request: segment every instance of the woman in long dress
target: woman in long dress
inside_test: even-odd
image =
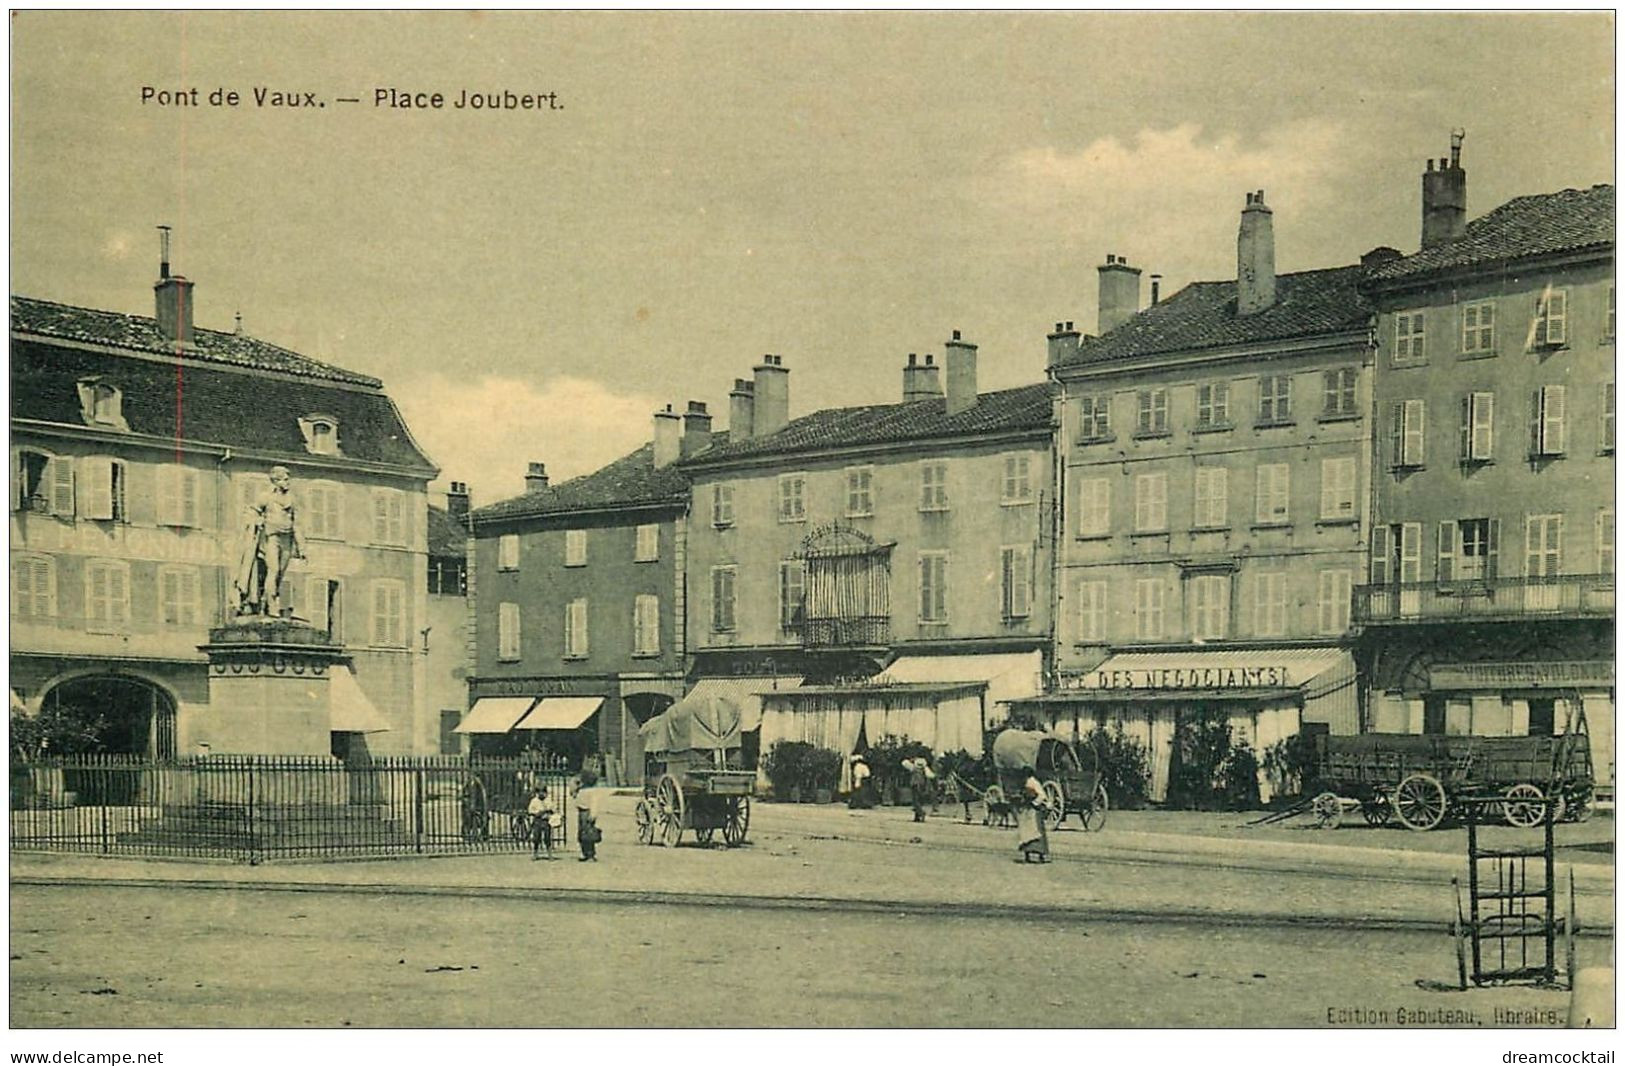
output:
[[[1017,816],[1018,848],[1024,862],[1047,862],[1049,855],[1046,820],[1044,816],[1047,800],[1041,783],[1036,776],[1035,770],[1031,766],[1023,768],[1026,779],[1018,805]]]

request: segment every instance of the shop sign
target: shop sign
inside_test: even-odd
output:
[[[1281,688],[1290,685],[1288,670],[1284,665],[1264,666],[1229,667],[1225,666],[1141,669],[1103,669],[1080,675],[1062,676],[1059,687],[1066,689],[1097,690],[1140,690],[1258,688]]]
[[[473,698],[512,696],[546,696],[569,695],[596,696],[613,694],[610,687],[600,680],[555,678],[549,679],[486,679],[473,682]]]
[[[1613,663],[1601,661],[1470,662],[1433,664],[1429,670],[1429,684],[1432,689],[1475,688],[1611,687],[1614,682]]]

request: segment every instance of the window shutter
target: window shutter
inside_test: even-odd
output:
[[[1500,519],[1491,517],[1488,521],[1487,541],[1485,565],[1485,574],[1487,579],[1493,579],[1497,576],[1500,539]]]
[[[1544,454],[1560,455],[1566,451],[1566,388],[1562,385],[1549,385],[1541,389],[1541,441]]]
[[[179,468],[172,464],[163,464],[157,470],[157,507],[158,521],[160,525],[179,525]]]
[[[108,594],[110,605],[109,617],[116,622],[122,624],[127,621],[127,607],[128,593],[125,570],[121,567],[109,567],[108,572]]]
[[[1391,444],[1392,464],[1396,467],[1405,466],[1404,444],[1405,440],[1405,401],[1398,401],[1393,404],[1391,412]]]
[[[1459,456],[1462,461],[1467,461],[1474,458],[1472,443],[1473,424],[1474,420],[1473,404],[1474,394],[1467,394],[1462,396],[1460,406],[1459,441]]]
[[[112,460],[97,458],[86,461],[81,487],[80,511],[87,519],[108,520],[114,518],[113,505]]]
[[[1546,297],[1543,317],[1545,332],[1544,343],[1554,346],[1566,344],[1566,290],[1551,290]]]
[[[1457,526],[1456,521],[1441,521],[1438,526],[1438,544],[1437,581],[1442,584],[1453,582],[1455,577],[1456,542]]]
[[[1425,464],[1425,405],[1423,399],[1405,400],[1402,417],[1404,434],[1403,450],[1404,456],[1403,461],[1406,466],[1419,467]]]
[[[50,461],[49,468],[51,509],[53,514],[60,516],[72,516],[74,512],[74,474],[73,462],[68,456],[57,456]]]
[[[1470,395],[1470,428],[1469,457],[1475,460],[1488,461],[1493,457],[1494,394],[1490,392],[1475,392]]]
[[[1400,566],[1401,570],[1400,577],[1402,583],[1418,583],[1421,579],[1421,523],[1404,523],[1402,526],[1401,541]]]
[[[383,645],[387,643],[387,625],[385,617],[386,604],[385,599],[385,588],[380,585],[373,586],[372,605],[372,644],[377,645]]]
[[[1615,447],[1615,421],[1616,415],[1615,402],[1615,382],[1609,380],[1604,387],[1604,403],[1602,433],[1602,448],[1607,451],[1613,451]]]
[[[1371,530],[1371,572],[1370,576],[1371,584],[1375,586],[1382,586],[1390,583],[1389,563],[1391,551],[1389,526],[1377,525]]]

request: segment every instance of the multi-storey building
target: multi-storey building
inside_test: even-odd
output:
[[[689,543],[689,625],[697,689],[731,691],[746,704],[746,731],[757,729],[763,752],[779,739],[805,739],[847,754],[887,735],[906,736],[944,750],[981,751],[983,730],[997,721],[1007,700],[1036,692],[1050,638],[1051,402],[1047,384],[979,394],[976,387],[977,348],[953,332],[941,365],[912,355],[904,372],[902,402],[821,411],[788,419],[788,370],[772,355],[732,390],[729,439],[682,464],[693,480],[693,518]]]
[[[1139,312],[1138,271],[1113,255],[1100,267],[1102,336],[1085,339],[1061,325],[1049,338],[1051,375],[1060,387],[1056,443],[1064,514],[1057,550],[1056,676],[1049,692],[1027,705],[1045,722],[1069,733],[1119,726],[1149,748],[1152,799],[1164,798],[1180,725],[1222,719],[1258,753],[1298,732],[1302,720],[1350,734],[1359,728],[1353,661],[1348,651],[1351,591],[1364,564],[1371,428],[1370,309],[1358,291],[1362,265],[1276,275],[1271,212],[1260,192],[1248,194],[1239,232],[1237,280],[1195,283]]]
[[[465,482],[451,482],[444,508],[428,505],[427,615],[422,650],[427,659],[425,674],[425,701],[438,722],[438,753],[459,754],[464,749],[461,737],[455,732],[466,710],[470,664],[470,602],[467,592],[466,562],[469,537],[468,520],[470,497]]]
[[[1614,189],[1610,186],[1520,197],[1466,224],[1466,176],[1457,152],[1424,175],[1422,249],[1373,271],[1363,288],[1378,307],[1376,513],[1367,583],[1356,590],[1355,619],[1364,629],[1361,661],[1370,685],[1369,729],[1385,732],[1544,735],[1575,728],[1582,712],[1593,737],[1599,780],[1611,784],[1613,732],[1615,393]]]
[[[642,781],[643,758],[638,726],[683,695],[685,658],[684,563],[689,488],[676,461],[709,445],[711,419],[703,404],[693,402],[682,416],[668,408],[655,414],[653,441],[593,473],[552,486],[542,463],[530,463],[524,495],[473,510],[469,584],[474,603],[474,674],[470,682],[470,710],[456,730],[469,736],[475,752],[501,753],[541,749],[576,763],[599,760],[612,783]]]
[[[426,484],[436,473],[377,379],[337,368],[249,336],[193,327],[193,283],[169,272],[165,261],[156,289],[156,318],[15,297],[11,298],[11,681],[14,702],[108,720],[97,748],[162,756],[209,750],[211,709],[206,658],[199,648],[227,617],[232,570],[242,549],[246,511],[277,464],[292,471],[307,559],[294,562],[287,582],[294,615],[325,629],[344,648],[353,668],[333,683],[334,752],[365,746],[378,754],[435,751],[437,726],[422,701],[424,661],[418,650],[426,607]]]

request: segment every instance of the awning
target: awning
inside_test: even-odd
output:
[[[536,701],[534,696],[518,697],[485,697],[476,701],[453,732],[467,734],[503,734],[509,732],[520,718],[524,717]]]
[[[988,703],[1007,702],[1036,694],[1042,688],[1042,657],[1038,650],[1026,652],[926,656],[901,656],[876,677],[875,681],[885,683],[959,682],[988,682]]]
[[[365,694],[351,669],[338,665],[329,672],[330,731],[369,733],[389,731],[391,727],[388,721]]]
[[[684,698],[708,699],[714,696],[726,696],[736,701],[741,711],[740,730],[747,732],[757,729],[761,724],[762,710],[761,693],[798,688],[804,679],[796,675],[750,676],[706,677],[698,680]]]
[[[549,697],[538,700],[532,710],[511,727],[516,730],[569,730],[577,728],[597,711],[604,701],[602,696],[584,697]]]

